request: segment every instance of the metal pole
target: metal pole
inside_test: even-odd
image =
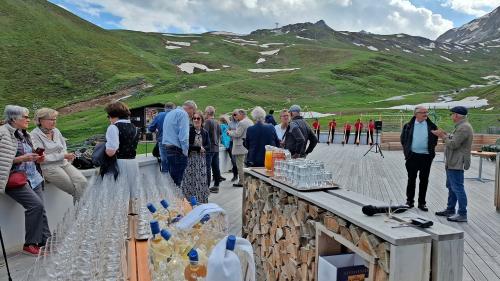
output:
[[[5,262],[6,267],[8,275],[8,280],[11,281],[13,281],[12,280],[8,264],[7,257],[4,244],[2,233],[0,227],[0,240],[2,248],[3,255]]]

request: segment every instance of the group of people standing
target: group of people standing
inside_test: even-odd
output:
[[[231,159],[234,187],[242,187],[244,178],[243,167],[264,167],[265,145],[288,148],[294,158],[304,157],[314,149],[317,139],[312,130],[300,115],[301,106],[295,105],[288,110],[281,110],[280,115],[280,124],[276,123],[271,111],[267,116],[263,108],[257,106],[251,112],[252,121],[247,115],[247,111],[243,109],[235,109],[230,116],[223,114],[216,120],[216,109],[212,106],[207,106],[203,113],[199,111],[195,102],[190,100],[177,109],[173,103],[167,103],[164,111],[156,116],[148,128],[150,132],[156,132],[160,154],[161,166],[161,172],[170,174],[176,185],[180,186],[186,197],[195,196],[201,204],[207,202],[209,193],[219,193],[219,184],[226,179],[221,176],[219,165],[219,145],[223,146]],[[210,186],[212,177],[214,184]]]
[[[365,125],[358,118],[354,124],[355,131],[353,144],[359,145],[361,142],[361,134]],[[375,129],[375,124],[374,120],[370,119],[367,126],[366,135],[366,144],[373,145]],[[334,117],[328,124],[328,134],[326,143],[329,145],[331,143],[333,144],[335,136],[335,131],[337,126],[337,122]],[[350,139],[351,134],[352,126],[347,120],[343,127],[343,137],[341,141],[342,144],[348,144]],[[321,130],[321,126],[319,120],[315,119],[312,124],[312,127],[319,141]]]

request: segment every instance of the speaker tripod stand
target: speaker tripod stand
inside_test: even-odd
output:
[[[363,155],[363,157],[367,155],[370,152],[379,153],[384,159],[384,156],[381,148],[378,141],[379,139],[379,131],[377,128],[375,136],[375,141],[370,147],[367,152]],[[375,151],[372,151],[373,148],[375,148]]]

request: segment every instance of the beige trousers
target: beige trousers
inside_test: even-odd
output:
[[[69,163],[64,164],[59,166],[55,165],[51,165],[43,167],[42,168],[43,175],[46,181],[54,185],[58,188],[67,193],[73,196],[73,202],[75,203],[79,201],[84,192],[87,185],[87,181],[80,171],[73,166],[73,165]]]
[[[247,154],[243,154],[239,155],[235,155],[237,168],[238,170],[239,182],[240,184],[244,184],[244,163],[246,155]]]

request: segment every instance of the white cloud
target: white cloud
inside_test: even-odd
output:
[[[405,33],[434,39],[444,32],[453,27],[453,23],[439,15],[425,8],[417,8],[408,0],[379,0],[375,1],[355,0],[197,0],[64,0],[78,6],[85,12],[95,16],[105,12],[121,18],[120,24],[122,28],[135,30],[165,32],[171,30],[179,30],[183,32],[202,32],[216,30],[222,30],[240,33],[247,33],[259,28],[274,28],[276,22],[282,25],[308,21],[313,22],[323,19],[335,30],[359,31],[364,30],[374,33],[384,34]]]
[[[446,0],[443,4],[443,6],[448,7],[452,9],[460,12],[478,17],[482,16],[488,13],[493,9],[500,6],[500,0]]]

